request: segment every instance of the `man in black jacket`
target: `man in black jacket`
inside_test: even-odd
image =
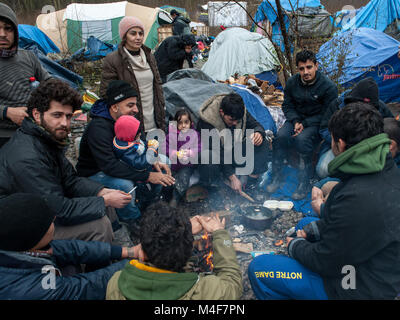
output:
[[[179,36],[185,34],[190,34],[191,32],[190,23],[190,19],[183,17],[177,10],[173,9],[174,10],[171,10],[170,14],[173,19],[173,36],[177,35]]]
[[[306,226],[297,232],[297,238],[287,238],[289,255],[292,259],[285,257],[257,257],[249,268],[250,280],[258,298],[275,298],[277,293],[283,298],[314,299],[394,299],[400,291],[400,270],[398,266],[400,262],[400,224],[399,205],[400,189],[399,185],[400,173],[389,152],[391,142],[384,130],[383,118],[375,108],[366,103],[356,102],[346,106],[335,113],[329,123],[329,129],[332,135],[332,149],[336,157],[329,165],[330,176],[341,179],[339,183],[333,188],[321,211],[321,219]],[[286,283],[269,281],[261,271],[273,271],[286,273]],[[292,274],[301,274],[301,278],[292,278]]]
[[[185,34],[187,35],[172,36],[165,39],[160,45],[155,52],[155,56],[159,72],[163,83],[165,83],[168,75],[174,72],[174,71],[182,69],[184,61],[187,60],[190,68],[194,67],[192,61],[193,56],[192,49],[196,44],[195,38],[193,34]]]
[[[285,123],[279,131],[273,143],[272,183],[266,188],[269,193],[274,193],[279,187],[282,181],[281,173],[283,160],[287,157],[288,148],[294,147],[295,151],[299,154],[301,162],[305,165],[301,168],[298,176],[299,180],[299,184],[296,190],[292,195],[293,200],[303,199],[308,194],[310,187],[310,180],[313,174],[312,155],[315,148],[320,141],[319,132],[319,128],[322,116],[331,101],[338,97],[336,85],[324,75],[318,71],[318,64],[314,53],[307,50],[299,52],[296,56],[296,63],[299,73],[291,77],[287,82],[284,92],[284,101],[282,107],[286,119]]]
[[[201,182],[205,185],[214,185],[219,178],[227,179],[231,188],[238,192],[242,191],[242,182],[247,180],[248,184],[255,181],[261,173],[266,171],[269,151],[265,131],[259,123],[247,112],[242,99],[239,94],[233,93],[231,94],[220,94],[212,97],[205,102],[200,109],[197,129],[201,134],[202,147],[201,156],[201,161],[199,168]],[[220,142],[216,148],[214,145],[215,141]],[[238,177],[239,175],[243,177],[241,181]],[[254,131],[252,133],[246,130]],[[217,159],[218,163],[214,163]]]
[[[121,115],[131,115],[133,116],[139,112],[137,105],[137,93],[130,84],[125,81],[120,80],[115,80],[109,84],[106,94],[107,98],[96,101],[91,110],[91,117],[92,119],[86,128],[80,143],[80,151],[78,159],[77,168],[78,175],[84,177],[89,177],[93,180],[100,182],[106,186],[127,192],[131,191],[135,186],[135,182],[148,182],[156,185],[169,186],[174,183],[174,179],[171,174],[170,168],[166,164],[158,163],[155,164],[157,172],[153,172],[150,170],[139,170],[130,166],[116,157],[113,148],[113,141],[115,136],[114,127],[115,122]],[[126,207],[117,209],[117,213],[120,219],[128,223],[140,217],[140,211],[136,205],[135,200],[136,192],[132,190],[132,199],[130,204]]]
[[[59,199],[51,203],[59,205],[51,209],[57,213],[55,239],[66,239],[97,240],[111,243],[113,236],[110,220],[106,215],[106,207],[122,208],[130,202],[131,196],[116,190],[106,189],[100,184],[85,178],[78,177],[75,170],[64,154],[64,150],[68,143],[68,136],[73,111],[79,109],[82,103],[81,95],[61,80],[51,79],[41,83],[38,88],[33,91],[28,103],[28,110],[29,117],[25,118],[21,127],[11,139],[0,151],[0,198],[18,192],[34,193],[40,195],[50,195]]]
[[[316,172],[321,179],[327,177],[328,174],[327,169],[328,164],[334,157],[332,151],[330,150],[331,140],[331,136],[328,129],[328,124],[331,117],[334,113],[336,111],[350,103],[359,101],[367,103],[375,107],[379,111],[383,118],[393,118],[393,115],[390,110],[383,101],[379,99],[379,89],[377,84],[372,77],[368,77],[359,81],[350,91],[339,97],[331,102],[322,117],[319,131],[320,135],[323,140],[320,150],[320,157],[316,167]]]

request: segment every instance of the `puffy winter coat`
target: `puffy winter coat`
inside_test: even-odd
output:
[[[107,283],[114,273],[124,268],[128,260],[123,260],[110,265],[111,260],[121,259],[121,247],[113,246],[107,243],[93,241],[89,242],[78,240],[53,240],[50,244],[52,254],[41,254],[41,256],[32,256],[22,252],[0,251],[0,299],[6,300],[104,300],[106,293]],[[91,264],[104,267],[92,272],[79,274],[71,276],[63,276],[61,269],[67,265]]]
[[[11,140],[0,149],[0,198],[16,192],[34,193],[40,195],[50,195],[59,199],[52,202],[52,206],[58,205],[52,209],[56,212],[56,222],[65,225],[75,225],[101,218],[107,213],[103,197],[97,197],[98,192],[102,189],[102,185],[89,179],[78,177],[72,165],[64,155],[63,149],[50,135],[46,130],[34,123],[31,118],[25,118],[21,126]]]

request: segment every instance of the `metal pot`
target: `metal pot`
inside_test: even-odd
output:
[[[242,219],[242,223],[248,228],[256,230],[265,230],[271,227],[272,223],[279,214],[279,213],[271,210],[260,205],[253,206],[249,206],[241,209]]]

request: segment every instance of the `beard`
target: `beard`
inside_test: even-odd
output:
[[[55,128],[51,128],[48,123],[44,120],[43,113],[41,116],[41,123],[40,125],[51,135],[54,140],[61,142],[65,140],[70,132],[70,129],[64,126],[62,126]]]

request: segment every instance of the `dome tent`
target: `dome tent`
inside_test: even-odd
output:
[[[270,40],[259,34],[251,32],[245,29],[237,27],[227,29],[219,34],[215,39],[211,47],[208,60],[202,67],[202,71],[215,80],[219,80],[224,81],[236,73],[240,75],[251,74],[258,74],[267,71],[273,70],[280,65],[276,52]]]

